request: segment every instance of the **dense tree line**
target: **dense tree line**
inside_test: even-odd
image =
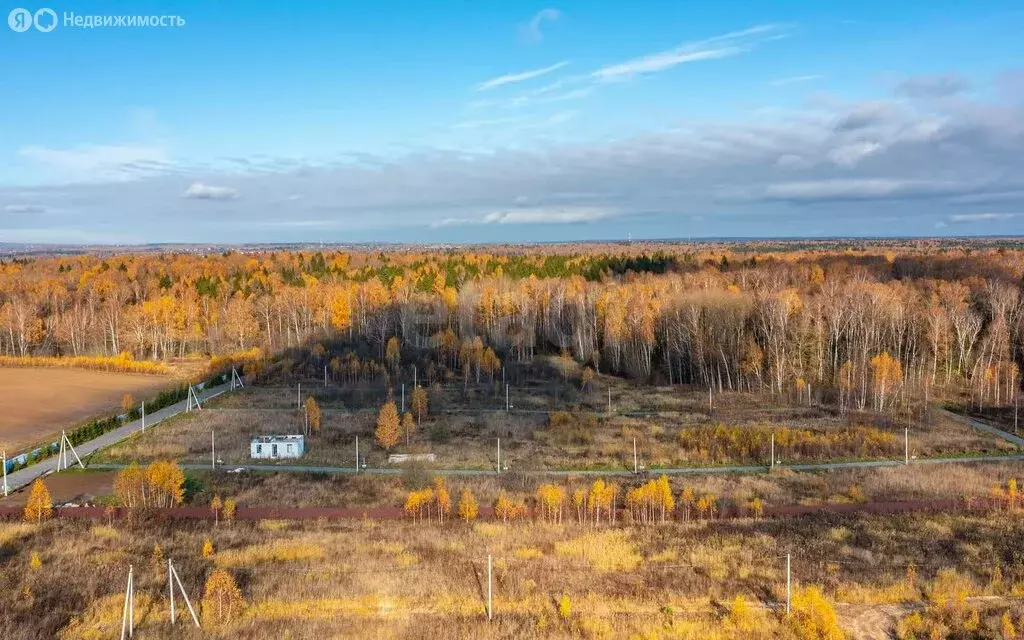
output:
[[[258,346],[271,353],[334,335],[370,341],[382,362],[393,337],[405,348],[432,350],[439,364],[477,378],[492,376],[501,361],[529,362],[537,352],[563,353],[599,371],[725,389],[760,389],[783,395],[828,390],[843,407],[886,409],[912,393],[968,385],[979,403],[1003,403],[1015,395],[1024,342],[1020,288],[1024,253],[1014,249],[884,245],[874,248],[779,252],[670,250],[575,253],[544,251],[345,253],[302,252],[96,256],[21,259],[0,264],[0,355],[24,358],[39,356],[111,356],[126,352],[141,360],[233,352]]]

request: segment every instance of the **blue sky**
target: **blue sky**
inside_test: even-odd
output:
[[[930,235],[1017,234],[1024,231],[1024,12],[1019,2],[560,2],[548,4],[478,2],[274,3],[69,2],[30,6],[22,0],[4,9],[52,7],[61,22],[51,33],[0,31],[0,242],[71,242],[80,243],[322,241],[464,242],[736,236]],[[78,28],[62,22],[67,15],[181,15],[183,27]]]

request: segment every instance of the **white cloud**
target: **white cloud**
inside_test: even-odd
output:
[[[637,75],[658,72],[686,63],[727,57],[740,54],[751,50],[764,41],[784,36],[784,29],[778,25],[760,25],[743,30],[732,32],[699,41],[689,42],[672,49],[631,59],[624,62],[603,67],[592,73],[594,79],[600,81],[613,81],[627,79]]]
[[[543,39],[543,34],[540,28],[544,22],[553,22],[557,20],[561,17],[561,13],[558,9],[552,8],[545,8],[537,13],[526,23],[520,27],[520,32],[521,36],[526,42],[537,43]]]
[[[475,88],[476,91],[484,91],[508,84],[518,83],[545,75],[551,73],[568,65],[570,61],[562,61],[546,67],[515,73],[508,74],[496,77],[478,84]]]
[[[435,222],[430,226],[439,227],[465,225],[517,224],[575,224],[598,221],[618,216],[622,213],[614,209],[599,207],[582,207],[578,206],[548,207],[525,207],[494,211],[478,217],[450,218],[444,218]]]
[[[194,182],[188,188],[183,195],[184,198],[206,200],[230,200],[237,198],[237,193],[236,189],[228,187],[207,185],[201,182]]]
[[[1013,218],[1017,215],[1013,213],[972,213],[968,214],[955,214],[949,216],[950,222],[957,223],[990,222],[1008,220]]]
[[[830,161],[840,166],[849,167],[854,166],[863,159],[882,149],[882,145],[875,142],[857,142],[840,146],[828,152],[827,156]]]

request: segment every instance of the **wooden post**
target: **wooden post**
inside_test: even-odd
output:
[[[124,640],[133,636],[133,629],[134,625],[133,614],[133,567],[131,564],[127,580],[123,610],[121,633],[120,638]]]
[[[791,554],[787,553],[786,560],[786,612],[787,616],[790,615],[791,609]]]
[[[167,562],[168,568],[168,583],[170,599],[170,618],[172,626],[175,624],[175,603],[173,581],[171,560],[169,558]]]

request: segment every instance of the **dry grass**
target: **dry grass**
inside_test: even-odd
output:
[[[736,594],[753,603],[761,634],[742,637],[788,638],[785,624],[773,612],[757,611],[757,603],[779,600],[785,581],[782,554],[794,552],[793,573],[798,584],[821,584],[830,597],[856,602],[881,603],[917,600],[942,566],[956,567],[980,592],[988,589],[993,567],[1011,554],[1024,526],[1012,515],[986,517],[938,516],[805,518],[797,521],[743,521],[617,529],[545,525],[453,522],[445,526],[393,522],[224,524],[220,526],[156,521],[110,527],[58,520],[41,526],[4,525],[0,579],[10,587],[0,592],[0,636],[13,639],[35,637],[111,637],[120,619],[119,598],[128,564],[135,565],[139,630],[143,638],[168,636],[165,570],[150,563],[155,543],[173,560],[194,602],[213,567],[226,567],[236,578],[249,608],[231,625],[202,637],[279,638],[289,631],[293,637],[367,635],[404,638],[593,637],[660,637],[670,623],[674,638],[737,638],[727,611]],[[489,625],[483,617],[487,553],[494,557],[496,621]],[[1004,590],[1024,582],[1024,568],[1003,563]],[[907,563],[915,563],[920,587],[912,591],[903,586]],[[218,550],[210,559],[201,558],[202,541],[209,536]],[[43,570],[27,570],[32,551],[42,555]],[[46,571],[85,562],[84,571]],[[200,637],[183,626],[174,635]],[[568,603],[566,615],[558,610],[563,597]]]

